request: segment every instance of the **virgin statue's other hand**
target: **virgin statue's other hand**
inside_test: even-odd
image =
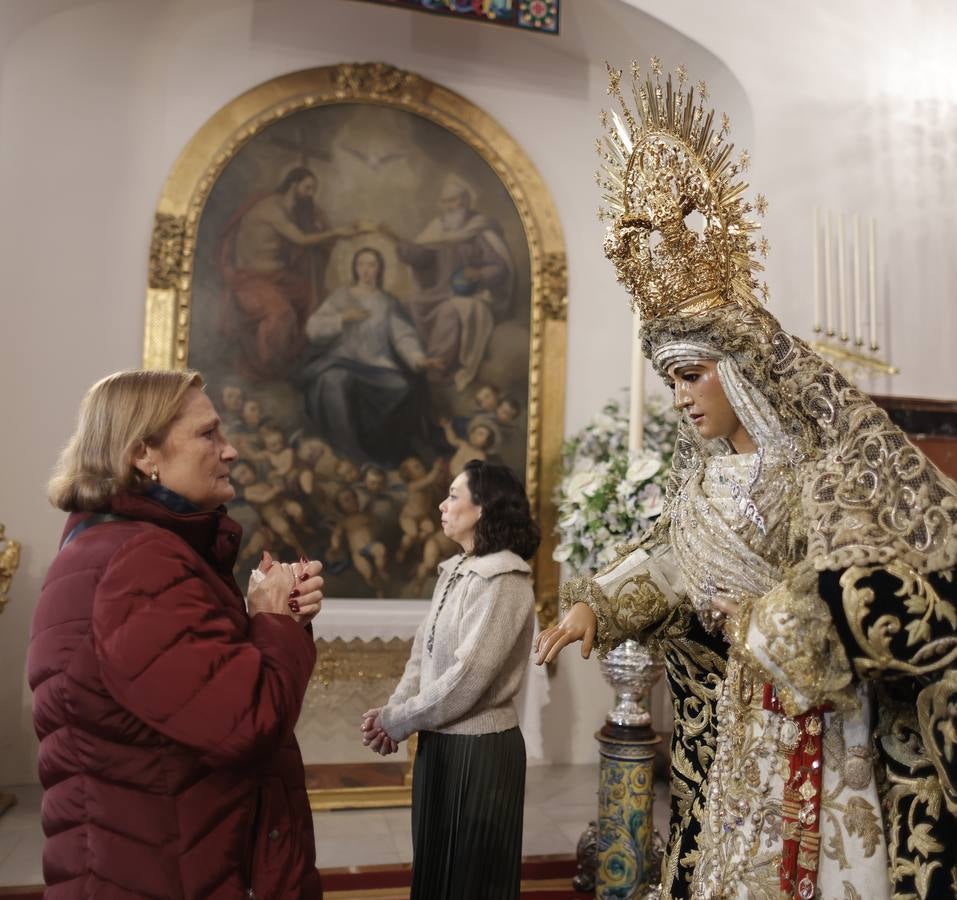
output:
[[[597,628],[597,620],[594,612],[587,604],[579,602],[574,604],[566,616],[558,623],[546,629],[538,635],[534,646],[538,654],[537,665],[552,662],[566,645],[582,640],[581,654],[584,659],[590,656]]]
[[[739,610],[739,604],[725,598],[715,597],[711,599],[711,605],[717,610],[729,618],[735,617]]]

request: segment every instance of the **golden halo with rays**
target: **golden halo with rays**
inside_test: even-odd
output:
[[[749,215],[766,213],[767,201],[759,194],[753,205],[743,197],[749,183],[740,177],[750,161],[746,151],[732,162],[733,145],[727,141],[731,123],[725,114],[716,129],[714,110],[705,112],[706,84],[686,87],[687,71],[679,66],[664,79],[659,59],[652,57],[650,74],[643,77],[637,62],[632,64],[631,103],[621,93],[622,70],[608,66],[609,92],[621,110],[601,111],[604,134],[596,143],[602,162],[596,176],[605,206],[599,209],[599,218],[610,222],[604,250],[616,267],[619,280],[631,293],[633,305],[644,320],[673,315],[690,316],[729,304],[741,306],[758,305],[767,299],[767,285],[759,284],[755,274],[764,268],[753,256],[767,253],[768,241],[755,242],[754,233],[760,226]],[[703,224],[700,230],[687,227],[686,217],[699,212]]]

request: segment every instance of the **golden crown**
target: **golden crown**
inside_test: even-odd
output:
[[[760,194],[753,205],[742,197],[749,184],[738,176],[749,167],[746,150],[732,162],[733,145],[726,142],[731,123],[725,114],[716,129],[713,110],[705,112],[706,85],[698,82],[696,105],[694,87],[685,88],[687,73],[683,66],[675,67],[676,90],[670,72],[662,85],[661,61],[652,57],[650,74],[643,79],[637,62],[632,64],[632,105],[627,102],[621,91],[622,71],[608,66],[610,95],[617,100],[622,113],[601,111],[601,122],[606,134],[596,142],[602,163],[596,176],[605,204],[598,217],[611,222],[605,240],[605,254],[616,266],[619,280],[631,294],[633,305],[644,320],[674,315],[686,317],[732,303],[740,306],[759,305],[758,293],[767,301],[767,285],[759,284],[754,274],[764,269],[752,254],[767,255],[767,239],[755,240],[754,233],[760,226],[748,216],[754,211],[763,216],[768,204]],[[701,215],[698,222],[686,220],[695,211]]]

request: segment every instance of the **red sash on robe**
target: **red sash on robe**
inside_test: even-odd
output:
[[[783,849],[780,870],[780,885],[783,896],[810,900],[815,896],[820,850],[820,834],[819,827],[823,765],[822,740],[824,708],[817,708],[793,718],[798,727],[794,749],[789,756],[789,773],[784,792],[782,831]],[[763,708],[772,712],[783,713],[773,685],[764,684]]]

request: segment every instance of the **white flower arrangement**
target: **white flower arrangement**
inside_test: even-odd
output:
[[[650,527],[662,511],[666,484],[677,428],[677,417],[673,409],[655,398],[645,404],[644,449],[633,456],[628,453],[628,417],[617,400],[610,400],[586,427],[566,441],[562,449],[562,479],[557,492],[559,544],[553,554],[555,561],[566,563],[580,574],[588,575],[614,559],[616,545],[633,539]]]

